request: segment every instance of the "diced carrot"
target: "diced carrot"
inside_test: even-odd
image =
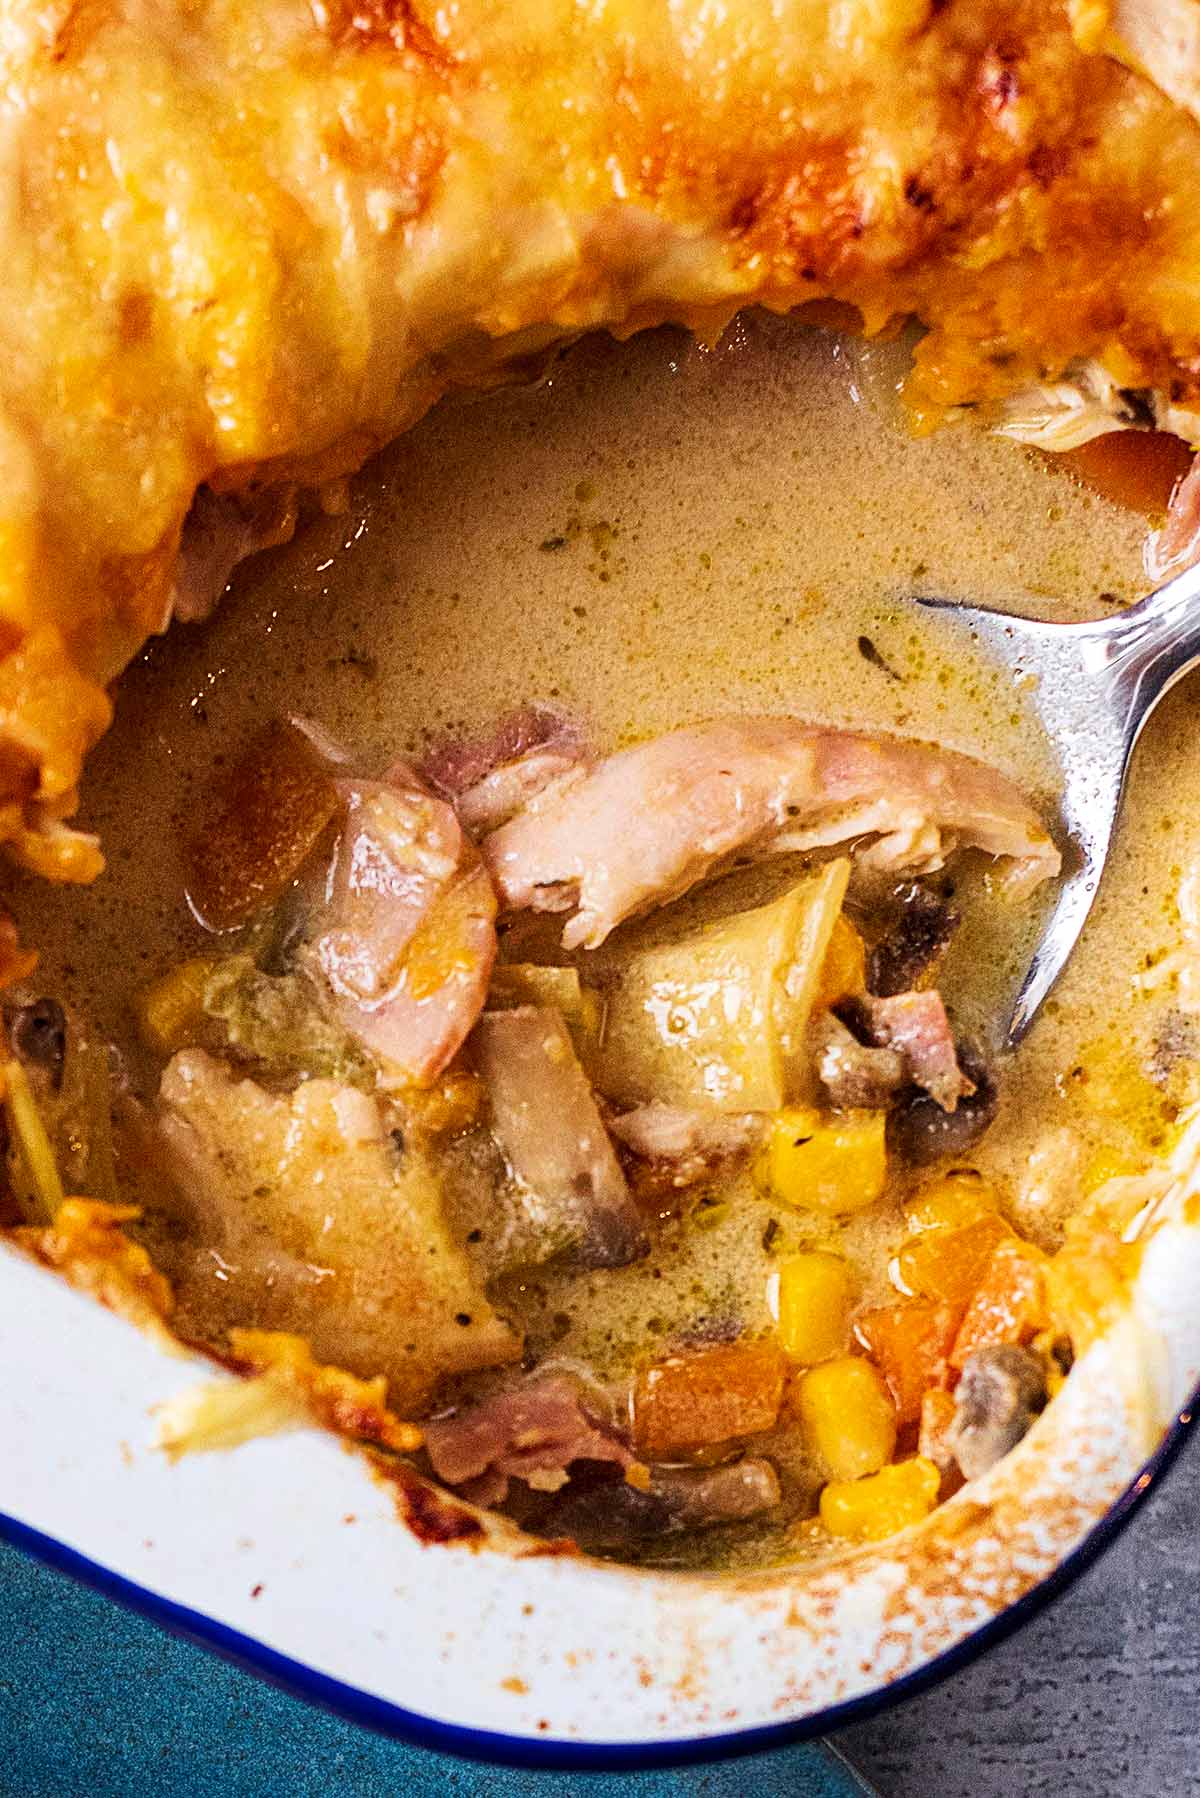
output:
[[[901,1290],[914,1295],[940,1300],[963,1308],[968,1304],[984,1275],[996,1245],[1012,1233],[1000,1215],[988,1213],[961,1228],[929,1230],[906,1244],[897,1257],[896,1274]]]
[[[952,1366],[961,1369],[969,1355],[984,1347],[1025,1343],[1048,1324],[1044,1254],[1035,1245],[1013,1237],[997,1243],[983,1277],[969,1303],[949,1356]]]
[[[1193,457],[1189,445],[1178,437],[1165,432],[1132,430],[1105,434],[1073,450],[1046,457],[1049,462],[1070,470],[1084,483],[1116,503],[1156,520],[1165,513],[1174,487],[1188,471]]]
[[[831,1007],[846,998],[862,994],[865,988],[865,945],[859,932],[843,914],[839,914],[833,925],[822,969],[816,1003],[816,1007]]]
[[[1068,1337],[1077,1357],[1127,1309],[1143,1246],[1140,1242],[1127,1243],[1086,1217],[1068,1220],[1064,1244],[1049,1262],[1046,1272],[1050,1315],[1057,1330]]]
[[[285,722],[274,722],[259,732],[214,790],[205,825],[189,844],[189,896],[200,918],[213,929],[227,929],[242,924],[278,900],[314,848],[335,813],[338,802],[334,781],[303,734]]]
[[[956,1465],[949,1433],[956,1413],[956,1403],[951,1393],[943,1389],[931,1387],[924,1395],[921,1402],[918,1447],[920,1455],[931,1461],[945,1473]]]
[[[923,1395],[931,1387],[945,1387],[949,1377],[949,1356],[963,1314],[957,1305],[931,1299],[915,1299],[905,1303],[886,1306],[865,1313],[855,1321],[856,1334],[885,1377],[895,1403],[899,1424],[914,1422],[919,1417]]]
[[[777,1344],[767,1341],[741,1341],[672,1357],[642,1369],[635,1380],[633,1399],[633,1432],[638,1451],[652,1459],[687,1454],[710,1445],[740,1438],[771,1428],[777,1421],[790,1364]]]

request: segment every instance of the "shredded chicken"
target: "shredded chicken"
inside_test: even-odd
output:
[[[464,740],[453,739],[435,749],[422,765],[421,772],[433,787],[452,800],[463,827],[476,836],[500,827],[550,785],[584,766],[587,757],[582,730],[575,720],[553,708],[533,704],[504,716],[484,738]]]
[[[610,757],[584,777],[550,789],[484,842],[484,856],[504,906],[570,914],[562,936],[565,948],[596,948],[623,919],[678,896],[735,856],[762,855],[875,839],[861,857],[879,867],[925,871],[939,867],[955,847],[967,844],[1013,861],[1013,878],[1027,886],[1058,874],[1060,855],[1031,805],[1005,776],[959,755],[911,742],[827,730],[777,718],[734,718],[676,731]]]

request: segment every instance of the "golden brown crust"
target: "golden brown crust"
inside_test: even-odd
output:
[[[457,384],[487,385],[552,341],[598,324],[625,330],[673,317],[711,329],[745,302],[781,308],[828,295],[858,306],[870,331],[909,311],[928,321],[910,390],[918,425],[1005,394],[1079,356],[1099,356],[1122,384],[1163,388],[1183,407],[1200,399],[1200,211],[1193,200],[1200,129],[1150,81],[1164,0],[796,0],[738,0],[724,9],[658,0],[499,6],[476,0],[443,11],[401,0],[11,0],[0,60],[0,620],[0,836],[25,864],[62,878],[88,878],[100,858],[65,827],[83,754],[107,721],[106,685],[169,612],[178,539],[194,489],[336,479]],[[1197,82],[1177,56],[1161,77],[1185,103]]]
[[[173,1342],[165,1327],[173,1309],[173,1296],[168,1282],[154,1267],[145,1249],[125,1234],[124,1225],[140,1217],[137,1206],[115,1205],[83,1198],[65,1199],[51,1224],[20,1227],[12,1232],[12,1239],[37,1260],[57,1271],[72,1285],[139,1326],[156,1334],[163,1343]]]
[[[342,1368],[317,1362],[305,1340],[290,1333],[238,1328],[230,1332],[230,1343],[239,1373],[268,1378],[293,1394],[316,1420],[335,1433],[402,1452],[412,1452],[424,1441],[421,1429],[395,1416],[387,1407],[387,1383],[382,1375],[369,1380],[357,1378]]]

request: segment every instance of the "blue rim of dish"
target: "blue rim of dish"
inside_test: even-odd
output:
[[[1104,1515],[1045,1579],[975,1631],[916,1670],[880,1688],[800,1719],[725,1734],[640,1743],[595,1743],[516,1736],[436,1721],[326,1675],[196,1610],[156,1594],[8,1514],[0,1511],[0,1539],[180,1636],[296,1696],[375,1731],[427,1749],[469,1760],[529,1769],[586,1772],[628,1772],[716,1761],[763,1752],[805,1741],[875,1715],[941,1681],[1014,1632],[1064,1592],[1115,1539],[1145,1497],[1173,1464],[1200,1410],[1199,1387],[1188,1406],[1177,1414],[1157,1449]]]

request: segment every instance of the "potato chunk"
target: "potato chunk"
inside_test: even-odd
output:
[[[582,984],[576,968],[522,963],[498,964],[493,970],[487,1005],[492,1010],[530,1006],[555,1008],[562,1014],[578,1057],[586,1069],[590,1067],[600,1033],[603,1007],[597,994]]]
[[[850,863],[839,859],[802,881],[772,903],[713,922],[677,940],[636,949],[613,962],[614,973],[596,1069],[597,1086],[612,1099],[631,1106],[655,1101],[675,1106],[732,1112],[773,1111],[806,1092],[811,1078],[805,1041],[809,1017],[819,992],[829,946],[845,892]]]
[[[521,1340],[493,1310],[445,1225],[438,1182],[428,1162],[413,1148],[397,1149],[374,1098],[329,1080],[310,1079],[289,1096],[277,1096],[234,1074],[200,1049],[176,1054],[162,1078],[159,1134],[181,1192],[196,1212],[200,1238],[219,1259],[223,1280],[184,1280],[180,1301],[214,1332],[252,1320],[258,1328],[292,1331],[305,1337],[318,1357],[364,1377],[385,1373],[395,1409],[411,1412],[426,1404],[440,1377],[515,1360]]]

